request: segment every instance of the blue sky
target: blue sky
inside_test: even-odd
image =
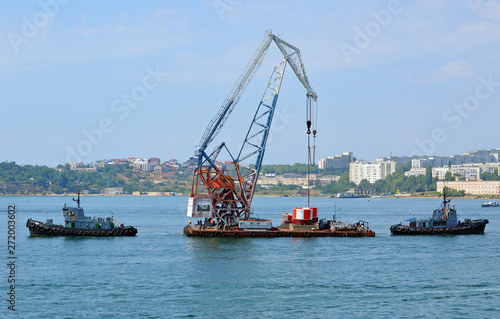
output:
[[[106,158],[139,157],[185,160],[192,156],[208,123],[217,111],[269,29],[300,49],[309,78],[319,97],[319,117],[316,160],[351,150],[358,159],[372,160],[380,156],[417,154],[438,155],[458,154],[474,149],[499,148],[500,92],[500,1],[454,1],[450,0],[418,1],[259,1],[237,0],[179,1],[105,1],[92,5],[85,1],[42,0],[38,1],[0,1],[0,84],[2,117],[0,159],[25,164],[54,165],[77,159],[87,162]],[[263,164],[306,162],[305,91],[289,67],[283,81],[275,121]],[[263,63],[228,122],[213,145],[224,140],[234,152],[239,149],[273,67],[282,60],[276,47],[271,47]]]

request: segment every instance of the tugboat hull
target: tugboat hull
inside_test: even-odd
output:
[[[114,229],[92,229],[70,228],[59,225],[55,225],[28,219],[26,225],[29,229],[31,236],[93,236],[97,237],[114,236],[135,236],[137,233],[137,229],[131,226],[112,228]]]
[[[470,222],[466,224],[459,224],[455,226],[441,227],[429,227],[419,228],[404,226],[400,224],[391,226],[390,230],[393,235],[440,235],[449,234],[454,235],[477,234],[484,234],[485,225],[490,222],[486,219],[478,219]]]

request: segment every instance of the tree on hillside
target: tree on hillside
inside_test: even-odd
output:
[[[445,176],[444,181],[454,181],[455,179],[450,171],[449,171],[447,172],[446,172]]]
[[[413,175],[411,176],[409,176],[404,183],[402,188],[401,189],[402,191],[407,192],[415,192],[416,190],[417,184],[417,180],[415,176]]]
[[[363,193],[368,190],[371,190],[373,185],[366,179],[362,179],[364,180],[361,180],[359,184],[355,187]]]
[[[411,161],[409,161],[405,163],[398,166],[397,173],[398,173],[402,175],[405,175],[403,174],[411,169]]]
[[[426,172],[425,176],[426,178],[425,187],[426,189],[430,189],[433,181],[432,172],[432,167],[429,165],[428,164],[426,168]]]
[[[495,169],[494,173],[487,172],[483,172],[480,177],[481,180],[485,180],[496,181],[500,180],[500,176],[498,174],[498,169]]]

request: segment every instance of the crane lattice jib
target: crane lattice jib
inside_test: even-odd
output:
[[[234,108],[238,102],[248,84],[251,80],[261,64],[270,44],[273,35],[269,32],[266,32],[266,36],[254,54],[228,96],[219,110],[208,126],[199,144],[200,150],[204,150],[217,135],[222,128]]]
[[[210,122],[199,144],[199,150],[204,151],[217,135],[220,131],[249,83],[260,66],[271,42],[274,41],[282,53],[302,84],[307,89],[307,97],[317,101],[317,95],[308,80],[299,49],[283,40],[269,31],[267,31],[264,39],[236,83],[228,96],[215,116]]]
[[[316,93],[310,84],[306,73],[299,49],[283,40],[276,35],[272,35],[272,38],[282,53],[304,87],[306,88],[308,97],[310,97],[315,101],[317,101],[317,95]]]

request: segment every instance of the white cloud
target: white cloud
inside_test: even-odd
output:
[[[470,0],[467,5],[470,10],[480,16],[497,21],[500,20],[500,1],[496,0]]]
[[[442,67],[437,71],[441,74],[452,76],[461,76],[468,75],[470,74],[472,69],[470,64],[466,61],[452,61],[446,66]]]

